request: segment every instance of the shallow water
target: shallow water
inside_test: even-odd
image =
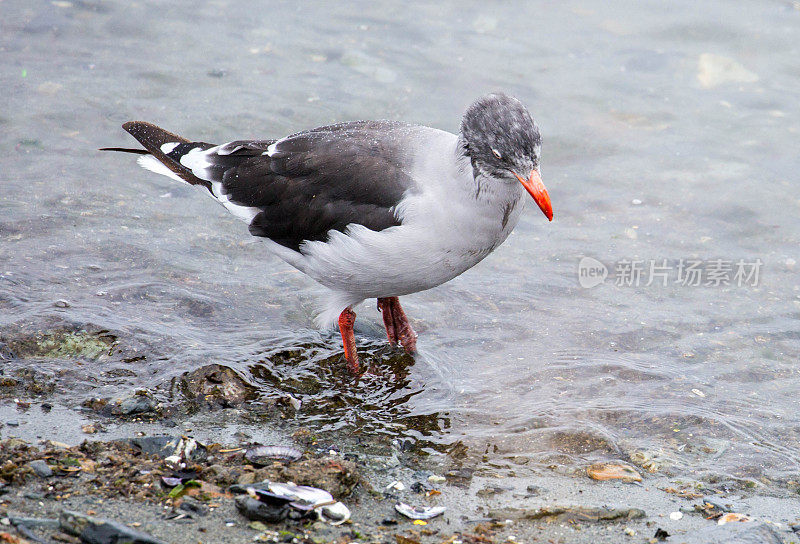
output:
[[[593,459],[625,457],[667,473],[710,479],[789,479],[798,473],[800,294],[796,265],[800,222],[797,171],[800,10],[792,2],[564,3],[557,6],[471,3],[354,3],[312,8],[286,2],[260,6],[220,0],[205,3],[4,1],[0,6],[0,80],[6,105],[0,115],[0,328],[6,338],[55,330],[109,331],[116,344],[111,356],[85,357],[82,366],[56,356],[5,363],[8,371],[31,365],[51,382],[56,401],[72,407],[88,396],[118,397],[135,388],[155,389],[165,396],[170,379],[211,361],[235,368],[267,398],[289,393],[302,401],[297,424],[423,439],[426,446],[463,442],[493,470],[516,472],[548,465],[580,466]],[[131,119],[148,120],[195,139],[217,142],[249,137],[271,137],[336,121],[376,117],[407,120],[456,131],[463,110],[477,95],[500,88],[529,105],[544,135],[543,172],[556,215],[550,225],[532,205],[505,245],[474,269],[442,287],[403,299],[418,331],[421,354],[413,361],[383,346],[379,315],[370,302],[359,310],[358,341],[374,370],[356,385],[344,375],[338,335],[313,329],[315,284],[268,253],[236,219],[198,192],[142,170],[131,157],[96,152],[97,147],[132,145],[119,125]],[[758,285],[687,286],[675,282],[679,260],[762,261]],[[577,266],[588,255],[610,268],[605,284],[581,288]],[[615,265],[623,260],[643,260],[640,285],[615,285]],[[647,284],[650,261],[668,259],[669,278]]]

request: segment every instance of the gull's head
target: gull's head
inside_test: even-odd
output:
[[[480,98],[469,107],[463,117],[461,125],[461,132],[465,148],[465,153],[469,156],[476,173],[500,179],[520,182],[535,201],[545,215],[552,221],[553,214],[549,196],[542,182],[539,170],[539,162],[541,147],[541,136],[538,127],[528,111],[520,101],[502,93],[493,93]]]

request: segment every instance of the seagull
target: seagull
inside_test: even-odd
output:
[[[507,238],[522,215],[527,191],[550,222],[553,217],[551,202],[540,175],[541,138],[539,129],[523,103],[501,92],[482,96],[468,107],[461,121],[459,134],[419,125],[386,120],[345,122],[302,131],[279,139],[238,140],[219,145],[187,140],[148,122],[134,121],[122,125],[145,149],[111,148],[102,149],[140,154],[138,164],[149,170],[201,188],[247,225],[251,235],[263,238],[271,252],[328,289],[316,321],[321,327],[338,322],[348,370],[356,376],[360,370],[353,328],[356,317],[353,308],[366,299],[376,298],[389,342],[415,354],[417,337],[397,297],[430,289],[453,279],[483,260]]]

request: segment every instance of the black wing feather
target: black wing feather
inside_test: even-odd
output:
[[[222,181],[222,192],[234,203],[262,210],[250,224],[251,235],[269,238],[288,248],[298,250],[304,241],[326,240],[330,230],[344,231],[348,225],[358,224],[377,231],[401,224],[395,213],[395,208],[407,190],[414,186],[413,181],[403,167],[403,147],[390,129],[407,126],[396,123],[372,121],[336,125],[296,134],[278,142],[272,156],[264,154],[273,141],[237,141],[224,146],[232,152],[212,157],[215,180]]]
[[[221,182],[221,192],[234,204],[261,209],[249,226],[252,235],[269,238],[284,246],[299,251],[304,241],[325,241],[331,230],[344,231],[348,225],[359,224],[378,232],[401,223],[395,214],[396,206],[414,183],[404,166],[407,160],[404,133],[412,126],[388,121],[360,121],[327,126],[298,133],[278,141],[274,140],[241,140],[228,143],[204,157],[209,164],[200,177],[181,163],[181,157],[198,148],[204,151],[216,146],[203,142],[192,142],[149,123],[136,121],[123,126],[155,157],[188,183],[205,186],[213,195],[212,182]],[[162,153],[164,143],[177,143],[169,153]],[[276,144],[271,153],[267,154],[271,144]]]

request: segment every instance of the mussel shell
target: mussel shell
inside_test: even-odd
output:
[[[342,502],[335,502],[337,503],[322,506],[317,509],[319,517],[321,520],[332,525],[341,525],[350,519],[350,511]]]
[[[276,506],[280,506],[289,504],[292,500],[284,496],[269,492],[265,490],[259,489],[251,488],[256,499],[264,503]]]
[[[269,481],[262,481],[251,484],[233,484],[229,486],[228,491],[234,494],[248,494],[250,489],[257,491],[268,491],[270,483]]]
[[[161,480],[163,485],[170,488],[173,488],[179,485],[183,482],[182,478],[172,477],[162,477]]]
[[[295,448],[287,446],[257,446],[247,450],[244,457],[250,462],[256,465],[262,466],[269,465],[274,461],[292,462],[296,461],[302,457],[303,453],[299,450]]]
[[[317,488],[306,486],[301,486],[291,483],[281,483],[264,481],[249,485],[237,484],[230,486],[229,490],[236,494],[247,493],[248,496],[240,496],[235,499],[238,510],[249,519],[258,519],[264,521],[270,521],[287,518],[296,519],[303,519],[313,516],[317,516],[323,521],[332,525],[340,525],[350,519],[350,511],[343,503],[334,501],[332,495],[326,491]]]
[[[279,496],[284,497],[299,505],[305,505],[313,508],[319,505],[328,504],[334,502],[332,495],[326,491],[316,488],[308,486],[301,486],[291,483],[278,483],[274,482],[269,484],[269,491]]]
[[[414,507],[404,503],[400,502],[395,505],[396,511],[405,516],[411,519],[422,520],[430,519],[443,514],[446,509],[445,507]]]

